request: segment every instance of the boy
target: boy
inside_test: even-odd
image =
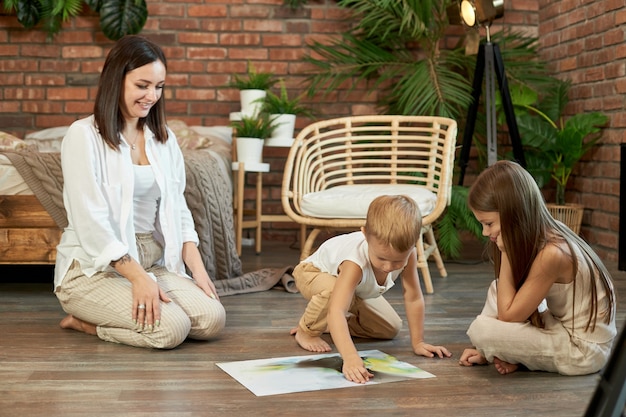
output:
[[[398,277],[402,276],[403,293],[413,352],[428,357],[451,357],[450,352],[445,347],[426,344],[423,339],[424,303],[416,267],[417,259],[415,245],[418,240],[422,226],[419,208],[413,199],[402,195],[384,195],[373,200],[369,207],[365,226],[359,231],[334,237],[323,243],[317,251],[297,265],[293,273],[297,288],[309,302],[297,328],[290,330],[297,342],[303,349],[313,352],[328,352],[332,349],[321,337],[322,332],[329,331],[343,361],[343,374],[350,382],[365,383],[373,376],[364,366],[351,337],[393,339],[402,327],[402,321],[391,305],[381,295],[391,288]]]

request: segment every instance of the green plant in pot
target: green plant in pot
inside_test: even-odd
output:
[[[568,93],[572,82],[555,79],[552,85],[542,95],[522,85],[510,91],[518,126],[524,149],[528,171],[533,175],[541,188],[553,179],[556,185],[555,204],[546,204],[554,218],[563,222],[576,233],[580,232],[584,207],[578,204],[566,203],[565,194],[570,177],[577,163],[600,139],[602,126],[607,123],[608,117],[598,112],[578,113],[566,119],[561,115],[568,102]]]
[[[313,115],[310,109],[302,104],[302,101],[306,94],[305,92],[293,98],[289,97],[284,80],[280,79],[280,89],[278,94],[268,90],[264,105],[263,110],[269,114],[289,114],[306,116],[312,118]]]
[[[263,107],[262,111],[268,113],[273,122],[275,129],[271,137],[268,142],[268,145],[277,146],[290,146],[293,141],[296,121],[297,116],[305,116],[313,119],[313,115],[310,109],[302,104],[302,100],[307,93],[303,93],[295,97],[290,98],[284,82],[284,80],[280,80],[280,90],[276,93],[268,91],[263,103]]]
[[[264,72],[258,72],[252,63],[248,61],[247,71],[245,75],[233,74],[228,86],[234,88],[241,90],[255,89],[260,90],[267,90],[274,86],[277,81],[273,74]]]
[[[237,161],[249,164],[257,164],[262,162],[262,153],[264,141],[271,136],[275,128],[271,117],[266,113],[261,113],[256,117],[242,116],[240,120],[232,121],[230,125],[233,129],[235,134]]]
[[[519,129],[525,151],[530,157],[528,168],[538,181],[539,186],[543,186],[552,178],[556,184],[556,193],[555,204],[562,205],[566,204],[565,193],[570,176],[575,166],[586,153],[596,144],[600,137],[602,126],[607,123],[608,117],[599,112],[579,113],[566,119],[561,115],[568,102],[568,93],[572,82],[555,79],[553,86],[541,97],[534,91],[526,87],[520,87],[511,91],[512,100],[514,105]]]
[[[248,61],[247,71],[245,75],[233,74],[228,86],[240,90],[240,102],[242,115],[252,117],[256,117],[261,111],[267,92],[277,81],[273,74],[265,72],[258,72],[252,63]]]

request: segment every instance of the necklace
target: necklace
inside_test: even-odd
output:
[[[140,132],[141,131],[137,130],[134,140],[130,145],[132,150],[136,150],[136,143]]]

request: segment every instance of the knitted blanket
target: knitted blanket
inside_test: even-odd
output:
[[[184,155],[187,181],[185,197],[192,214],[200,242],[199,247],[207,271],[214,280],[219,295],[229,295],[266,290],[277,285],[290,292],[297,292],[291,276],[291,268],[268,268],[243,274],[241,262],[237,254],[235,245],[230,178],[226,177],[220,161],[210,152],[202,151],[184,151]],[[63,181],[60,157],[60,153],[47,153],[27,150],[17,152],[9,151],[3,152],[59,227],[63,229],[68,225],[62,197]]]

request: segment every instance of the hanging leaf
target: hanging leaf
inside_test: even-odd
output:
[[[39,23],[41,16],[41,8],[38,0],[4,0],[4,10],[9,12],[15,9],[16,16],[19,23],[26,28],[29,29],[35,26]]]
[[[117,40],[128,34],[138,34],[142,29],[146,22],[148,14],[145,0],[107,0],[102,2],[100,9],[100,22],[101,28],[106,37],[112,40]]]
[[[102,3],[106,0],[84,0],[86,4],[90,7],[90,9],[98,13],[99,13]]]

